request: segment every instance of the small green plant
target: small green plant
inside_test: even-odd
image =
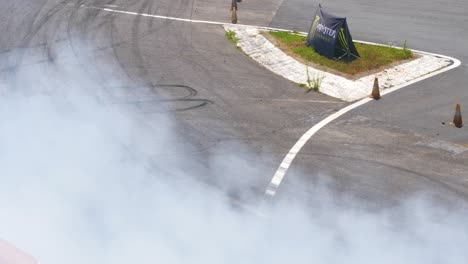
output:
[[[409,49],[408,48],[407,40],[404,41],[403,50],[404,54],[408,57],[413,57],[413,54],[411,50]]]
[[[310,67],[306,66],[307,81],[307,83],[310,90],[311,87],[311,81],[310,77],[309,68]]]
[[[318,75],[318,74],[311,77],[310,75],[309,68],[310,67],[306,67],[307,81],[307,86],[310,92],[310,90],[313,90],[315,92],[319,92],[322,82],[325,77],[324,75]]]
[[[225,35],[233,44],[237,45],[237,43],[238,43],[240,39],[237,37],[236,36],[236,32],[232,31],[233,30],[229,30],[227,31],[226,31]]]

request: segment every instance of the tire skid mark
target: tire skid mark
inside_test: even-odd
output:
[[[91,22],[99,15],[100,11],[96,12],[86,12],[87,16],[81,21],[75,22],[77,14],[80,10],[80,6],[88,0],[82,0],[72,6],[74,7],[71,13],[67,20],[66,32],[68,41],[72,52],[82,70],[88,75],[90,79],[96,83],[101,87],[105,87],[105,80],[99,75],[92,73],[86,62],[82,60],[83,54],[86,56],[86,51],[81,50],[81,53],[78,46],[75,42],[72,31],[74,26],[79,26],[79,38],[83,43],[79,43],[80,47],[87,39],[87,30]],[[110,1],[115,3],[115,0]],[[94,19],[87,19],[91,17]]]
[[[167,25],[163,25],[154,31],[152,29],[148,34],[140,33],[141,21],[142,21],[140,17],[136,17],[132,25],[131,49],[133,54],[133,58],[136,58],[139,78],[132,78],[128,72],[126,65],[122,61],[114,45],[113,50],[114,56],[120,66],[124,71],[129,79],[132,79],[138,83],[142,78],[143,82],[143,86],[150,89],[155,93],[153,97],[159,97],[157,98],[150,98],[144,102],[175,103],[189,103],[190,106],[178,107],[172,111],[183,111],[190,110],[205,106],[214,102],[210,100],[194,98],[198,93],[194,88],[185,85],[171,84],[156,84],[151,81],[149,77],[150,76],[147,65],[144,60],[141,50],[140,40],[148,35],[153,34],[167,27]],[[169,99],[162,99],[161,90],[167,88],[186,89],[190,95],[179,98]],[[152,9],[152,1],[148,0],[143,3],[137,12],[141,13]],[[112,28],[110,31],[112,43],[115,43],[115,30],[116,26],[114,21],[115,15],[112,20]],[[129,91],[137,97],[141,96],[136,89],[129,89]],[[142,109],[145,105],[141,105]]]
[[[24,55],[27,49],[36,48],[41,48],[45,58],[29,65],[34,65],[42,63],[54,63],[55,57],[53,44],[56,43],[55,37],[61,24],[51,22],[58,14],[71,4],[69,1],[64,1],[55,5],[42,16],[35,19],[33,26],[28,32],[21,42],[19,46],[23,48],[21,53],[18,53],[16,63],[13,67],[9,67],[0,71],[3,72],[14,72],[21,63]],[[102,11],[96,9],[92,12],[86,12],[85,18],[77,19],[77,14],[81,6],[87,2],[86,0],[80,0],[74,4],[70,14],[67,20],[66,30],[67,38],[63,41],[68,41],[71,50],[80,66],[94,82],[98,83],[101,87],[105,88],[105,79],[96,77],[90,70],[82,58],[87,52],[82,50],[81,44],[75,45],[74,28],[78,28],[78,39],[83,40],[88,40],[90,32],[89,28]],[[185,102],[191,105],[177,108],[173,111],[183,111],[197,108],[214,103],[210,100],[193,98],[198,92],[193,88],[183,85],[171,84],[173,85],[155,85],[150,82],[145,83],[153,92],[157,93],[159,88],[165,89],[169,88],[184,89],[188,91],[188,94],[180,98],[170,99],[160,99],[152,98],[151,102],[170,103]],[[32,46],[31,44],[38,34],[42,29],[46,29],[44,43]],[[136,53],[140,64],[140,68],[146,71],[146,76],[148,76],[145,65],[142,64],[143,59],[139,50],[139,46],[137,45]],[[152,1],[146,1],[140,10],[144,11],[152,8]],[[97,27],[102,27],[109,24],[109,20],[106,19],[102,22]],[[140,22],[136,21],[134,30],[138,31]],[[107,4],[113,4],[117,0],[107,1]],[[113,18],[113,14],[106,14],[106,17]],[[139,38],[138,34],[134,34],[134,40]],[[120,64],[126,73],[125,66],[121,62]],[[127,89],[133,93],[136,89]],[[119,55],[115,52],[117,59]],[[117,43],[119,46],[123,43]],[[112,43],[113,48],[116,46]],[[46,8],[43,5],[42,9]],[[148,80],[148,78],[143,79]]]
[[[199,93],[194,88],[184,85],[164,84],[156,85],[158,89],[170,88],[168,89],[181,89],[189,93],[187,95],[180,98],[172,99],[152,99],[140,101],[131,102],[135,105],[139,105],[144,106],[144,105],[156,102],[161,103],[178,103],[182,102],[189,103],[189,106],[185,106],[172,110],[177,112],[182,111],[190,110],[205,106],[209,104],[213,104],[213,101],[205,99],[193,99]],[[168,112],[167,110],[162,112]],[[191,106],[190,104],[195,104]]]
[[[83,70],[91,77],[96,76],[91,73],[91,71],[86,64],[87,61],[81,56],[79,46],[80,48],[81,43],[77,45],[75,44],[72,30],[75,25],[76,15],[79,9],[80,5],[77,4],[71,13],[67,22],[67,39],[74,55],[78,63]],[[168,171],[161,167],[155,162],[143,154],[136,151],[131,147],[124,144],[123,146],[127,151],[128,155],[141,158],[142,156],[146,161],[145,166],[149,169],[163,173],[166,175],[171,175],[172,172]],[[87,30],[92,22],[92,21],[85,18],[81,20],[86,22],[85,24],[81,23],[80,38],[81,40],[82,38],[86,39],[87,35]],[[99,78],[100,79],[92,78],[99,83],[101,87],[106,87],[105,79]],[[146,123],[142,123],[143,125]]]
[[[423,174],[419,173],[416,171],[405,168],[395,165],[388,164],[384,162],[355,157],[330,154],[316,153],[303,153],[306,155],[321,157],[334,158],[346,160],[356,161],[362,163],[376,164],[376,165],[393,169],[397,171],[401,171],[414,176],[414,178],[421,178],[435,185],[441,185],[446,189],[457,194],[458,195],[468,201],[468,194],[455,187],[454,185]]]
[[[26,34],[22,39],[19,44],[15,49],[14,56],[14,62],[13,66],[7,68],[7,70],[12,73],[13,79],[12,88],[16,90],[19,82],[17,79],[17,70],[21,65],[24,59],[24,56],[28,49],[39,48],[47,49],[48,42],[46,42],[35,45],[30,44],[37,35],[50,21],[56,14],[63,10],[64,7],[62,3],[59,3],[51,7],[44,15],[40,16],[41,12],[43,12],[48,3],[47,1],[36,13],[36,16],[33,21],[30,25],[28,30]],[[47,57],[51,57],[51,53],[47,56]]]

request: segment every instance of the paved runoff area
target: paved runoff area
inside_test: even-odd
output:
[[[339,99],[350,102],[367,97],[371,92],[375,76],[379,79],[380,89],[386,89],[401,85],[444,68],[449,66],[454,63],[451,59],[444,56],[420,52],[414,52],[418,57],[415,59],[353,80],[314,68],[306,65],[289,56],[261,35],[262,29],[251,27],[231,25],[225,25],[225,30],[235,32],[236,36],[239,40],[237,44],[246,54],[269,70],[293,82],[300,84],[307,84],[308,79],[319,78],[323,80],[320,86],[320,92]]]

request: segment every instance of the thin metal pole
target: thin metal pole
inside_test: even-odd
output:
[[[238,10],[237,4],[237,0],[232,0],[231,9],[231,19],[233,24],[236,24],[237,22],[237,8]]]

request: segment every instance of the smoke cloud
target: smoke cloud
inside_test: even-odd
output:
[[[210,157],[208,169],[200,165],[188,154],[194,149],[188,144],[180,144],[174,132],[175,122],[170,113],[153,115],[152,128],[148,127],[131,105],[118,103],[106,97],[102,87],[93,82],[68,52],[58,51],[54,62],[25,66],[12,73],[4,74],[0,89],[0,238],[10,241],[34,256],[43,264],[84,263],[94,264],[119,263],[201,263],[206,264],[237,263],[468,263],[468,229],[466,214],[432,206],[426,199],[416,198],[396,208],[369,212],[356,204],[344,206],[333,202],[333,194],[323,185],[316,187],[315,207],[307,204],[300,198],[274,201],[264,205],[256,205],[261,214],[233,206],[229,192],[250,189],[256,176],[263,170],[249,163],[246,146],[234,145],[232,149],[242,149],[242,158],[232,154],[226,158]],[[199,178],[215,179],[216,184],[208,184]],[[177,155],[168,155],[168,151],[177,147]],[[114,84],[126,80],[112,80]]]

